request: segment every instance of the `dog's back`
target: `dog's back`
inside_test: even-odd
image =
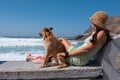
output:
[[[41,37],[42,36],[44,40],[44,46],[46,50],[51,50],[49,51],[58,52],[56,53],[61,52],[65,52],[65,48],[63,44],[62,44],[60,40],[58,40],[58,38],[53,34],[52,29],[53,28],[48,29],[50,28],[43,28],[40,33]]]
[[[67,51],[66,50],[64,46],[61,42],[62,41],[58,40],[58,39],[55,35],[54,36],[52,32],[51,35],[50,33],[48,39],[44,41],[45,44],[48,51],[50,51],[52,55],[55,54],[63,52]]]
[[[56,39],[53,40],[49,43],[51,43],[49,47],[47,48],[51,49],[51,51],[55,54],[63,52],[67,51],[66,50],[64,46],[61,42],[60,40]]]

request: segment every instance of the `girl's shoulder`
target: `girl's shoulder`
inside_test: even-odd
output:
[[[101,43],[102,44],[106,43],[107,39],[107,36],[105,31],[103,30],[101,30],[97,35],[97,41]]]

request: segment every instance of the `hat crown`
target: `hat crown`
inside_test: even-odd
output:
[[[105,26],[108,19],[108,15],[104,12],[102,11],[98,11],[100,12],[96,12],[95,14],[92,14],[94,15],[90,17],[90,21],[94,24],[98,26],[103,27]]]

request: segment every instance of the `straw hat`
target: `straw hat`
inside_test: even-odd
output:
[[[95,13],[89,18],[89,19],[92,23],[100,27],[105,28],[106,23],[108,19],[108,15],[104,12],[103,11],[99,11]]]

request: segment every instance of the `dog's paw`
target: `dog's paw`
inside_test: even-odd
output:
[[[44,66],[40,66],[39,68],[44,68]]]
[[[58,69],[64,68],[68,66],[67,64],[65,64],[57,66],[57,70]]]
[[[47,67],[44,65],[40,65],[40,69],[41,68]]]
[[[55,63],[51,63],[51,66],[57,66],[59,64]]]

